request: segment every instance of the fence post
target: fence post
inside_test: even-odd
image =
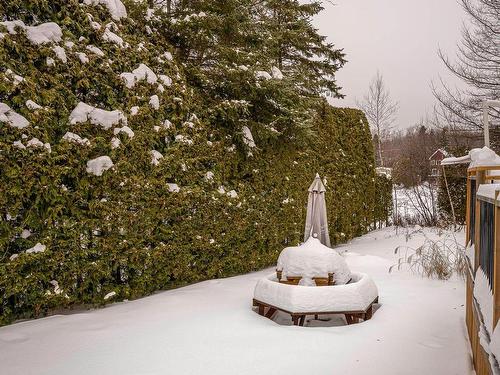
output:
[[[479,201],[476,196],[476,199],[474,203],[476,206],[475,217],[476,215],[475,226],[475,240],[474,238],[475,246],[475,254],[474,269],[474,273],[478,269],[480,261],[479,262],[480,248],[480,240],[481,242],[480,233],[480,220],[477,219],[481,217],[481,206]],[[484,184],[485,180],[485,171],[477,170],[476,173],[476,189],[478,189],[481,184]]]
[[[500,317],[500,206],[496,206],[499,204],[498,198],[499,192],[497,191],[495,195],[494,214],[494,248],[494,273],[493,292],[494,300],[493,309],[494,307],[493,316],[493,331]]]
[[[468,171],[467,170],[466,181],[466,219],[466,241],[465,245],[467,246],[471,240],[470,236],[470,232],[469,228],[471,224],[470,221],[470,209],[471,211],[470,202],[470,197],[472,193],[471,184],[472,184],[472,180],[470,175]]]

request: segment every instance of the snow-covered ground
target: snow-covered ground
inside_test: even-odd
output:
[[[302,374],[406,374],[472,374],[471,362],[464,320],[464,282],[459,279],[444,281],[426,279],[405,270],[388,272],[389,267],[398,261],[393,249],[405,244],[406,231],[387,228],[364,235],[341,248],[352,271],[369,273],[378,286],[381,304],[370,321],[346,327],[340,317],[333,317],[329,322],[311,321],[304,327],[291,326],[288,318],[283,315],[275,317],[280,324],[258,315],[251,307],[254,286],[259,278],[272,273],[272,269],[231,278],[207,281],[134,301],[118,303],[103,309],[24,322],[0,328],[0,374],[17,375],[142,374]],[[415,247],[423,242],[421,233],[409,239],[409,245]]]

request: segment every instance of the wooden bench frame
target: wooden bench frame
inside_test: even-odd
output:
[[[257,307],[259,315],[264,316],[267,318],[272,319],[273,315],[278,311],[281,311],[290,315],[292,319],[293,325],[304,326],[306,315],[314,315],[316,320],[320,315],[341,314],[345,315],[347,324],[351,324],[358,323],[360,318],[364,321],[369,320],[373,315],[373,304],[378,304],[378,295],[369,305],[365,310],[349,311],[338,311],[316,312],[291,312],[286,310],[258,300],[253,298],[253,306]]]

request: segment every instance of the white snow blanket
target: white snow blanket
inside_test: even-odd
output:
[[[365,311],[378,295],[378,291],[376,286],[371,277],[363,273],[353,273],[351,283],[343,285],[323,286],[310,286],[292,285],[279,283],[274,274],[264,278],[262,278],[257,282],[254,292],[254,298],[260,301],[274,306],[292,313],[336,312],[355,311]]]
[[[351,278],[351,273],[344,258],[335,250],[324,245],[317,239],[311,236],[306,242],[299,246],[286,248],[281,252],[277,262],[277,270],[282,272],[282,278],[286,278],[286,276],[299,276],[310,279],[314,277],[328,277],[328,273],[334,273],[334,279],[336,284],[346,284]]]
[[[465,284],[459,276],[445,281],[425,278],[405,268],[388,273],[388,268],[399,260],[393,249],[398,246],[419,247],[427,237],[436,240],[449,236],[451,232],[425,228],[410,237],[400,228],[383,228],[344,244],[345,257],[351,269],[369,274],[377,284],[383,304],[371,320],[355,325],[346,325],[342,316],[331,316],[328,321],[310,319],[306,324],[310,329],[293,326],[288,314],[277,314],[272,321],[261,316],[251,309],[251,301],[257,281],[274,272],[274,267],[240,276],[209,280],[179,288],[159,292],[147,297],[126,301],[119,290],[103,288],[102,295],[115,291],[114,304],[105,308],[76,311],[0,327],[0,373],[7,375],[87,375],[91,374],[108,375],[171,375],[215,374],[220,375],[300,374],[359,375],[381,374],[386,375],[470,375],[470,344],[464,331],[465,300]],[[67,294],[71,280],[58,280],[60,288]],[[465,241],[464,231],[455,234],[458,244]],[[47,289],[54,293],[54,287],[49,285]],[[310,287],[317,290],[325,287]]]
[[[469,151],[468,155],[460,157],[449,157],[442,160],[441,165],[449,165],[465,163],[470,163],[470,167],[495,166],[500,166],[500,157],[494,151],[486,146],[482,148],[475,148]]]

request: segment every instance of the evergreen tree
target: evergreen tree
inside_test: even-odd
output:
[[[344,53],[339,49],[335,49],[334,45],[326,41],[326,37],[319,34],[317,29],[312,24],[313,17],[323,10],[322,1],[314,1],[304,4],[297,0],[269,0],[264,3],[262,21],[270,37],[266,39],[266,50],[272,60],[285,74],[292,77],[296,82],[296,87],[300,89],[304,95],[313,96],[325,93],[335,97],[343,97],[335,80],[335,72],[345,64]]]

